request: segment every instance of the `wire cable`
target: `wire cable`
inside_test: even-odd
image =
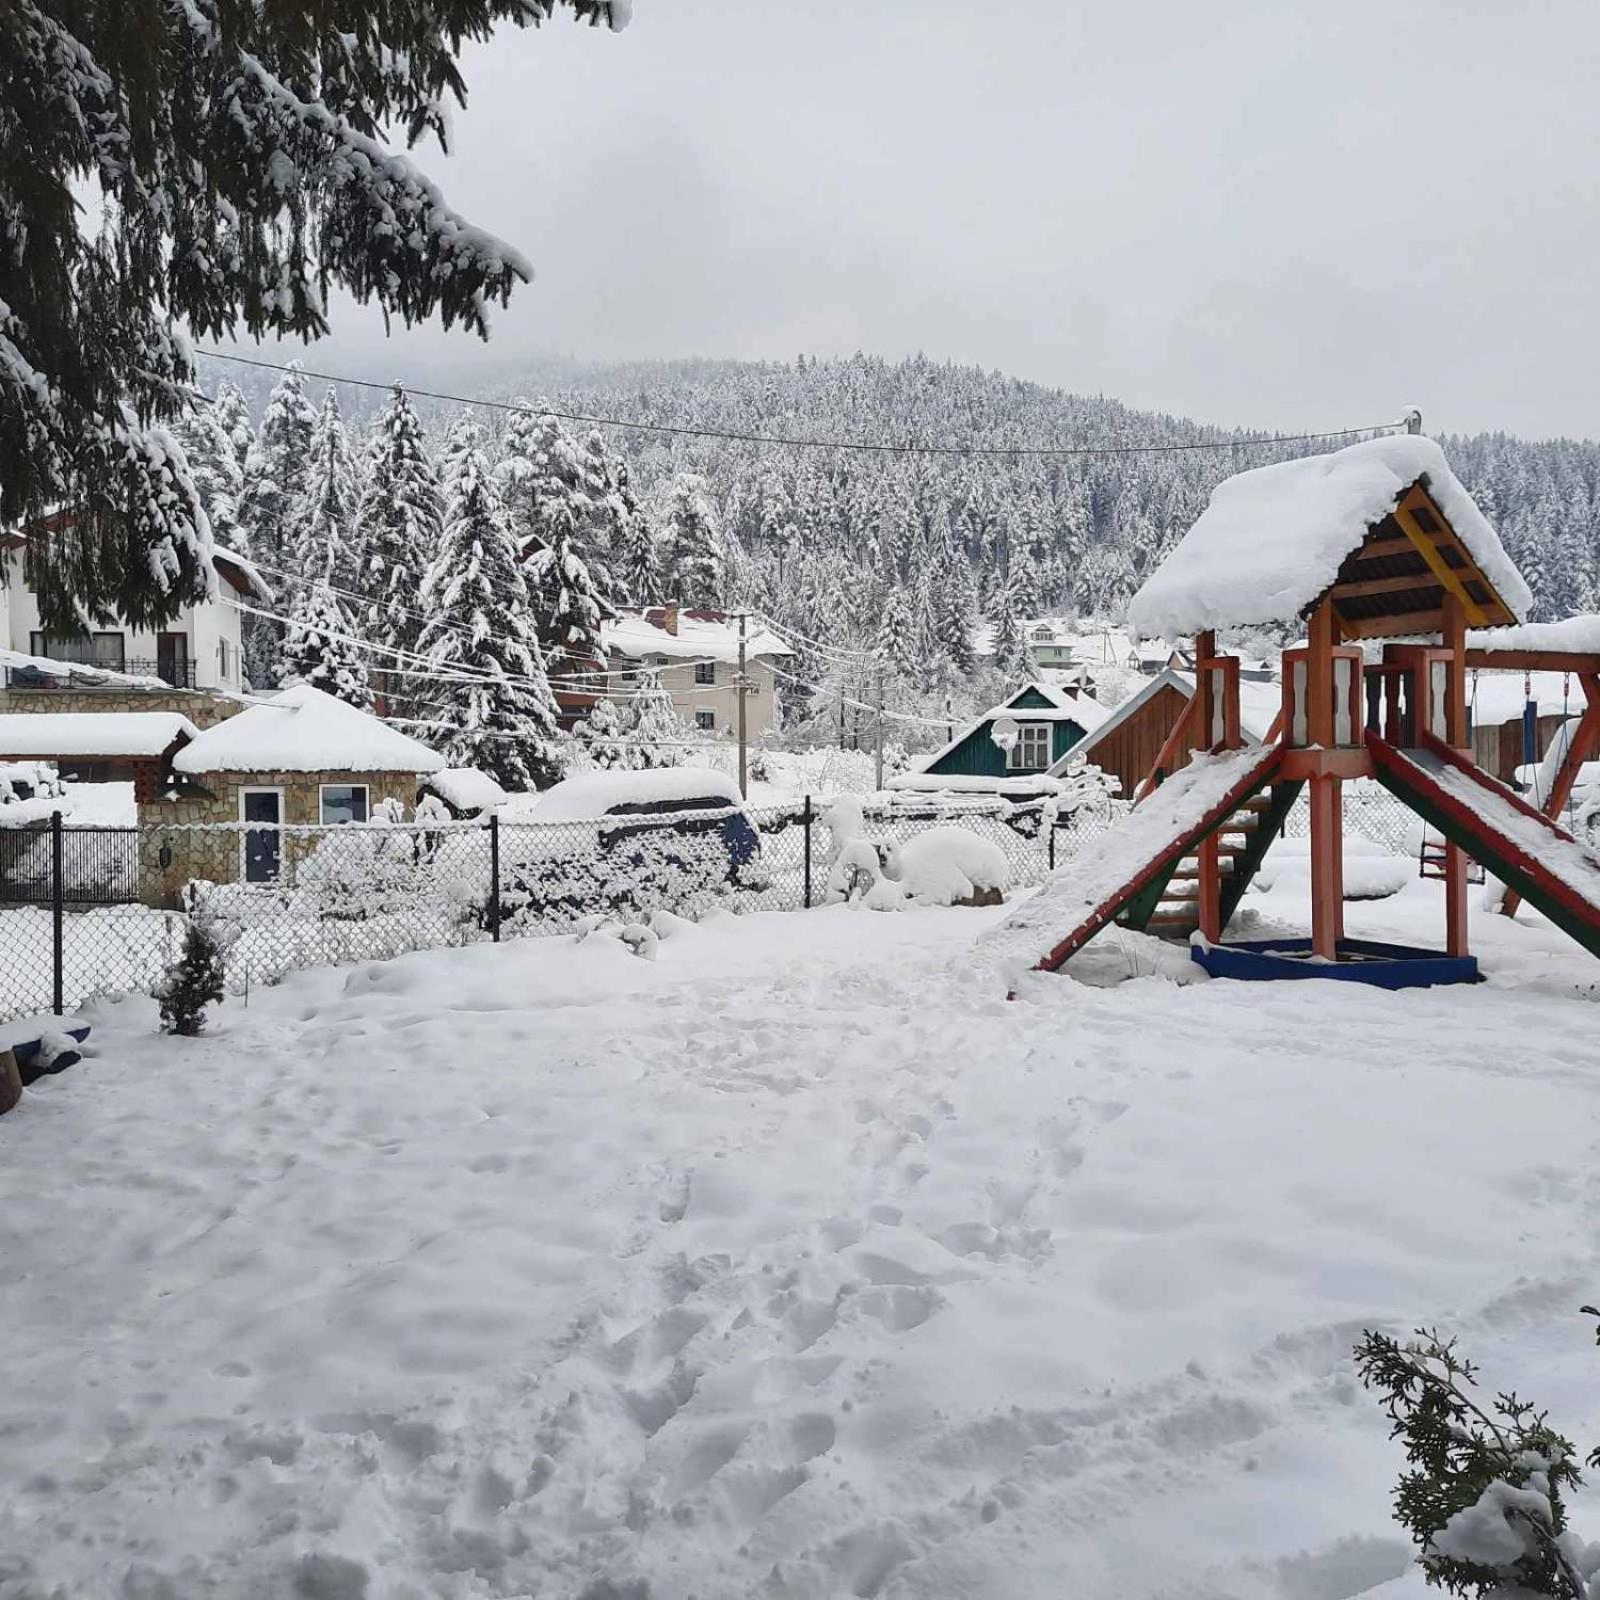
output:
[[[1404,426],[1404,419],[1361,426],[1289,435],[1144,445],[1054,446],[1012,446],[948,445],[771,435],[743,431],[647,422],[435,391],[396,382],[356,378],[217,350],[200,349],[197,353],[206,358],[277,372],[297,371],[316,380],[381,391],[399,391],[415,397],[518,414],[554,417],[565,422],[684,437],[707,438],[787,448],[810,448],[881,454],[1011,458],[1127,457],[1211,450],[1231,450],[1311,442],[1376,433]]]

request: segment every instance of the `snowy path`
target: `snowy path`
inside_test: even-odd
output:
[[[1600,1290],[1600,1107],[1592,963],[1541,927],[1486,930],[1513,984],[1414,995],[1143,979],[1110,991],[1042,977],[1011,1005],[969,954],[990,913],[837,910],[686,928],[648,964],[606,941],[537,940],[294,977],[201,1041],[158,1040],[145,1002],[100,1008],[97,1055],[0,1123],[0,1596],[188,1600],[192,1597],[540,1597],[593,1600],[1218,1596],[1325,1600],[1420,1593],[1387,1510],[1396,1456],[1347,1359],[1361,1325],[1434,1321],[1461,1332],[1489,1372],[1534,1391],[1578,1440],[1600,1439],[1600,1368],[1575,1305]],[[1433,904],[1421,887],[1370,909],[1374,930]]]

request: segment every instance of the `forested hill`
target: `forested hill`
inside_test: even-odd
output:
[[[540,362],[471,393],[546,401],[560,409],[681,427],[811,438],[1010,449],[1157,446],[1216,440],[1231,448],[1161,454],[1074,457],[873,455],[606,428],[606,443],[627,458],[636,486],[646,495],[686,469],[704,475],[731,551],[739,599],[753,599],[801,630],[833,642],[869,632],[889,589],[904,588],[920,621],[936,629],[941,590],[968,588],[984,613],[994,614],[1005,583],[1020,615],[1070,608],[1113,615],[1202,508],[1213,485],[1236,470],[1346,442],[1261,447],[1267,430],[1226,429],[922,358],[894,362],[861,356],[784,364],[684,361],[586,366]],[[1457,471],[1496,523],[1548,616],[1600,606],[1600,444],[1566,440],[1527,442],[1499,433],[1441,439]],[[353,390],[340,395],[353,416],[373,406],[374,396]],[[430,420],[441,426],[449,408],[435,405]]]

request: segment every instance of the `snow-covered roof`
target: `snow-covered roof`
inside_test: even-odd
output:
[[[1214,490],[1206,510],[1143,586],[1128,608],[1128,625],[1140,636],[1170,638],[1222,627],[1292,621],[1333,584],[1343,560],[1362,544],[1370,528],[1390,513],[1406,490],[1420,479],[1478,567],[1514,615],[1523,616],[1531,602],[1530,592],[1495,532],[1452,472],[1438,444],[1425,436],[1405,434],[1371,439],[1331,453],[1262,467],[1228,478]]]
[[[979,775],[934,774],[923,772],[905,772],[885,779],[885,789],[905,792],[970,794],[1030,797],[1061,792],[1062,786],[1058,779],[1042,773],[1023,776],[998,777]]]
[[[129,674],[86,664],[62,661],[8,649],[0,649],[0,667],[13,671],[24,671],[42,676],[76,680],[88,684],[171,692],[172,686],[160,677]]]
[[[424,788],[439,796],[459,811],[483,811],[502,805],[508,798],[507,792],[488,774],[475,767],[447,767],[428,775]]]
[[[738,661],[739,632],[737,624],[720,612],[684,609],[677,612],[676,634],[667,630],[670,608],[651,608],[645,611],[625,612],[602,625],[602,642],[607,652],[635,659],[654,654],[677,660],[709,660],[732,662]],[[774,633],[752,620],[747,626],[746,657],[789,657],[793,652]]]
[[[605,771],[581,774],[564,779],[543,794],[529,818],[538,822],[588,820],[603,817],[616,806],[713,799],[736,806],[741,804],[738,787],[730,776],[710,768],[684,766],[638,771]]]
[[[444,757],[376,717],[306,684],[300,683],[198,734],[174,759],[174,770],[191,774],[212,772],[323,771],[434,773],[445,767]]]
[[[1600,614],[1581,614],[1550,622],[1526,622],[1513,626],[1490,629],[1475,633],[1471,642],[1473,649],[1511,651],[1561,651],[1577,653],[1600,653]]]
[[[247,556],[217,544],[213,549],[213,565],[216,571],[240,591],[266,603],[272,602],[275,597],[274,592]]]
[[[0,755],[25,758],[110,757],[159,757],[179,738],[195,739],[199,731],[191,720],[177,712],[32,712],[0,714]]]
[[[1043,680],[1034,680],[1021,686],[1003,701],[967,721],[947,744],[920,759],[916,771],[924,774],[968,738],[976,727],[1003,717],[1010,717],[1019,722],[1073,722],[1087,735],[1100,726],[1111,713],[1092,697]],[[1017,707],[1014,703],[1031,690],[1046,699],[1049,705]]]

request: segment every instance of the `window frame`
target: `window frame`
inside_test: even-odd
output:
[[[371,821],[370,783],[318,783],[318,826],[329,827],[362,824]],[[331,821],[326,816],[327,794],[329,790],[360,791],[362,798],[362,816],[354,817]]]
[[[95,630],[84,636],[80,642],[87,644],[90,654],[88,659],[51,654],[52,639],[43,629],[30,629],[30,654],[45,659],[96,670],[122,672],[126,670],[127,654],[127,638],[125,630]],[[114,666],[96,659],[96,647],[100,640],[115,640],[117,645],[117,660]],[[69,641],[54,641],[62,645]]]
[[[716,687],[716,661],[697,661],[693,668],[694,675],[693,682],[696,687]]]
[[[715,707],[695,707],[693,713],[696,732],[717,732]]]
[[[1048,722],[1018,722],[1018,738],[1007,754],[1007,768],[1012,771],[1033,772],[1045,771],[1053,762],[1053,739],[1052,724]],[[1025,749],[1038,747],[1042,741],[1043,759],[1039,761],[1026,761],[1022,759]]]

